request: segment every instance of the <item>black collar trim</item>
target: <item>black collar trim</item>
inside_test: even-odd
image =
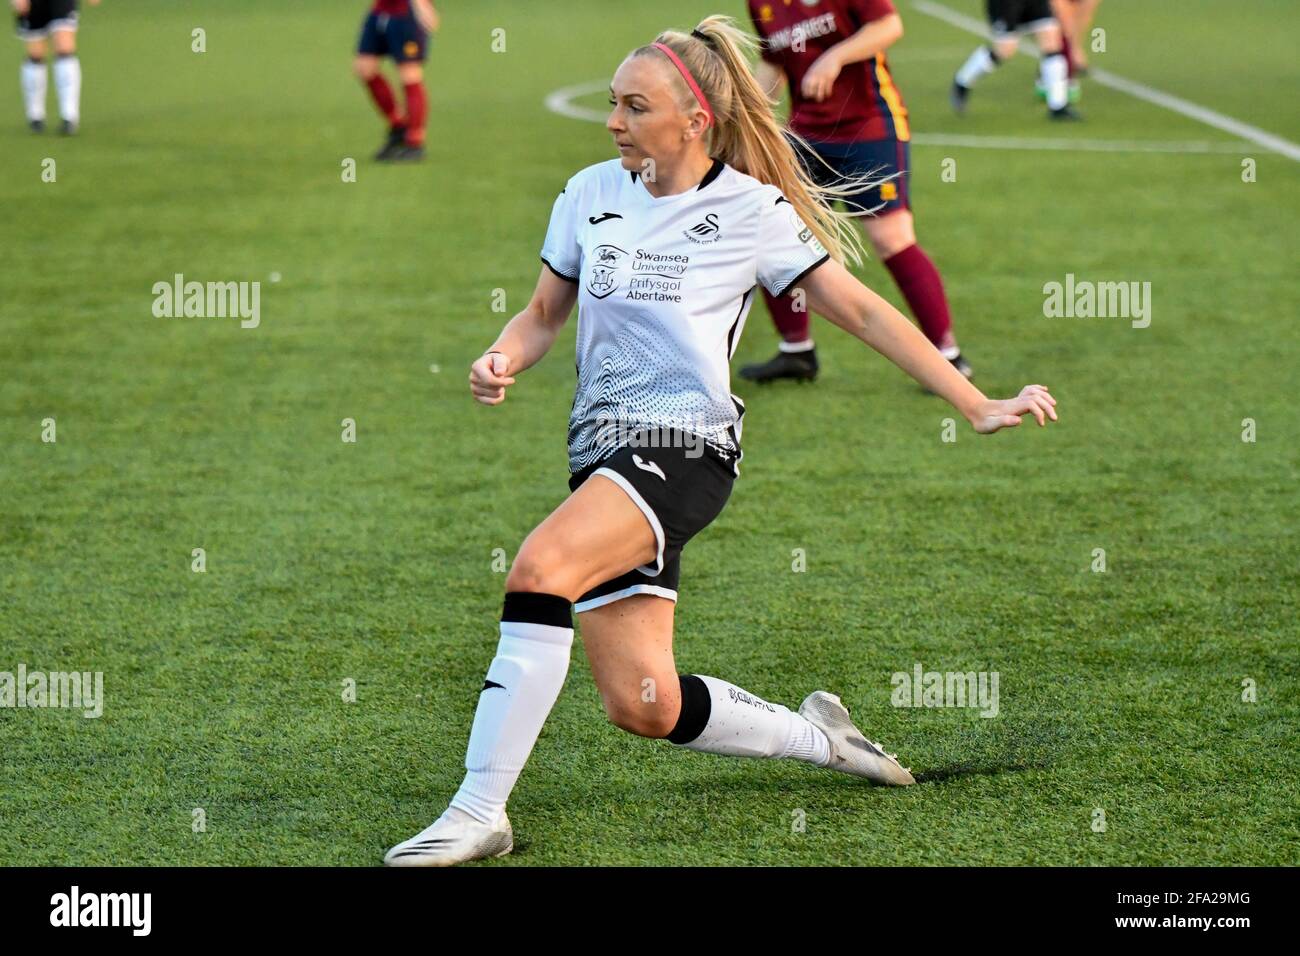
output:
[[[697,191],[702,190],[716,180],[725,167],[725,163],[718,159],[714,159],[712,166],[697,188]]]

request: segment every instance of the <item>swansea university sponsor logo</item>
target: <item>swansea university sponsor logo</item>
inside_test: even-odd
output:
[[[640,248],[631,256],[619,247],[611,244],[603,244],[592,251],[586,289],[596,299],[604,299],[625,288],[624,298],[636,301],[652,301],[680,303],[683,278],[689,266],[690,257],[685,255],[656,253]]]
[[[690,257],[686,255],[655,253],[638,248],[631,266],[633,274],[626,298],[637,301],[682,302],[681,292],[685,274],[689,267]]]
[[[721,240],[721,233],[717,214],[711,213],[706,215],[703,221],[684,231],[683,236],[690,241],[697,244],[711,244]]]
[[[617,291],[621,283],[620,268],[629,254],[619,247],[611,244],[605,244],[594,248],[592,255],[592,265],[587,284],[587,289],[595,298],[603,299]]]

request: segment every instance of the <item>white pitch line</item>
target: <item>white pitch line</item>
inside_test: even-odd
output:
[[[1296,161],[1300,161],[1300,145],[1197,104],[1101,69],[1090,69],[1089,78],[1100,84],[1169,110],[1222,131],[1227,132]],[[986,38],[990,35],[987,24],[931,0],[913,0],[912,5],[915,9],[972,34]],[[1031,53],[1035,52],[1027,41],[1021,41],[1020,52]]]
[[[948,146],[1006,150],[1071,151],[1125,153],[1171,153],[1194,154],[1223,153],[1240,154],[1250,149],[1246,143],[1225,143],[1162,141],[1119,141],[1076,139],[1058,139],[937,133],[913,133],[912,142],[924,146]],[[576,120],[604,124],[608,112],[576,105],[573,99],[607,89],[606,81],[591,81],[556,90],[546,97],[545,105],[551,112]]]
[[[609,88],[607,81],[591,81],[563,88],[548,94],[545,100],[546,108],[552,112],[573,119],[604,124],[609,113],[589,109],[573,104],[572,99]]]
[[[1059,139],[934,133],[913,133],[912,143],[927,146],[949,146],[1009,150],[1070,151],[1117,153],[1241,154],[1251,151],[1248,143],[1215,143],[1200,141],[1128,141]]]

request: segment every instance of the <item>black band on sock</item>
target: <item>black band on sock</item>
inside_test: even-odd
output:
[[[38,65],[44,65],[45,61],[44,56],[29,56],[28,58],[31,63]]]
[[[565,598],[556,595],[530,592],[508,592],[505,596],[501,621],[507,622],[539,624],[564,628],[572,628],[572,603]]]
[[[995,49],[991,46],[986,48],[994,65],[997,65],[1001,63],[1001,59]]]
[[[76,53],[60,53],[55,55],[57,58],[62,60],[67,59],[75,59],[77,55]]]
[[[1063,48],[1053,51],[1042,53],[1042,59],[1047,59],[1056,56],[1064,56],[1064,49]]]
[[[675,744],[682,745],[690,742],[699,737],[707,724],[711,714],[711,699],[707,686],[702,679],[694,675],[679,675],[679,680],[681,695],[681,707],[678,720],[666,739]]]

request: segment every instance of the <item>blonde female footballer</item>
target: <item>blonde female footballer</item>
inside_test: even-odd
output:
[[[912,784],[911,774],[859,731],[836,695],[815,690],[795,712],[713,676],[678,675],[671,645],[682,547],[721,512],[738,471],[743,404],[729,392],[729,364],[758,284],[777,296],[802,287],[810,308],[875,349],[957,409],[979,433],[1020,425],[1022,415],[1055,420],[1054,400],[1044,386],[1029,385],[1013,400],[989,400],[956,370],[910,321],[852,276],[842,262],[859,251],[852,224],[828,205],[836,189],[810,181],[747,64],[749,38],[726,17],[709,17],[690,33],[668,32],[628,55],[613,77],[609,127],[620,157],[578,172],[556,199],[542,253],[544,263],[533,298],[470,369],[472,395],[487,406],[501,403],[517,376],[544,357],[577,302],[577,389],[569,424],[570,496],[525,539],[508,574],[497,652],[487,672],[469,737],[464,780],[445,811],[430,827],[388,851],[384,862],[397,866],[442,866],[511,852],[514,840],[505,805],[568,673],[574,610],[608,718],[630,733],[713,754],[794,759],[890,785]]]

